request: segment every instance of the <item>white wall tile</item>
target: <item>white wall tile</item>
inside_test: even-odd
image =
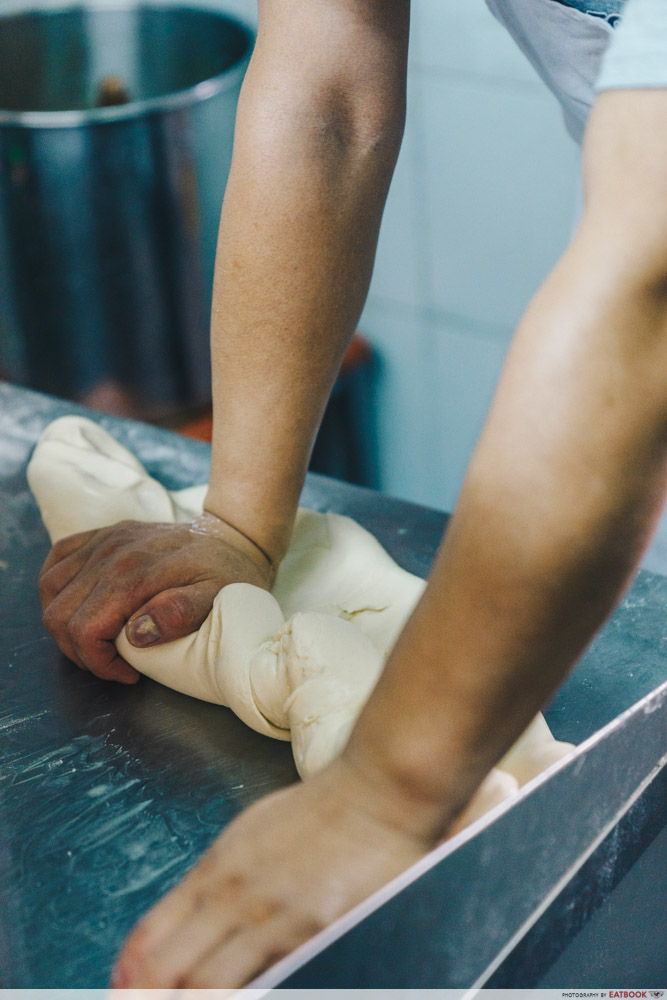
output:
[[[411,63],[419,68],[467,75],[471,74],[498,77],[540,88],[544,85],[528,61],[490,12],[483,0],[412,0],[414,55]]]
[[[370,297],[359,326],[372,342],[377,360],[377,378],[375,391],[379,484],[383,491],[398,497],[433,506],[439,505],[440,496],[433,479],[433,456],[439,452],[438,426],[432,419],[431,408],[436,397],[435,344],[430,329],[415,310]]]
[[[440,440],[440,452],[434,465],[434,489],[441,491],[441,505],[450,511],[454,508],[467,466],[484,423],[507,352],[509,342],[498,339],[495,330],[469,324],[433,320],[434,366],[436,372],[437,393],[431,407],[431,418],[437,427]]]
[[[425,297],[424,276],[428,268],[429,250],[423,239],[422,217],[427,208],[421,175],[423,171],[421,136],[419,130],[419,109],[413,99],[414,88],[409,85],[407,121],[401,149],[385,207],[379,239],[371,290],[372,295],[415,307],[422,306]]]
[[[408,55],[408,65],[410,69],[421,64],[422,60],[422,33],[420,30],[420,15],[419,6],[416,0],[411,0],[410,9],[410,35]]]
[[[667,575],[667,506],[665,508],[650,545],[644,556],[641,567],[652,572]]]
[[[256,0],[207,0],[213,5],[217,6],[222,10],[236,16],[254,26],[257,26],[257,5]]]
[[[377,427],[379,488],[389,494],[445,510],[453,509],[469,460],[484,422],[504,360],[508,344],[497,338],[496,330],[432,316],[371,297],[362,318],[361,328],[372,342],[378,361],[375,395]]]
[[[426,127],[424,140],[430,222],[429,231],[434,288],[432,305],[444,312],[457,314],[487,324],[515,325],[530,298],[567,245],[572,228],[578,173],[579,152],[564,131],[558,107],[553,97],[508,84],[425,77],[418,82]]]

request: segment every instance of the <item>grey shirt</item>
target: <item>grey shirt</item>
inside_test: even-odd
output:
[[[637,88],[667,88],[667,0],[627,0],[623,7],[622,20],[606,52],[596,86],[597,90]],[[600,0],[588,0],[592,5]]]

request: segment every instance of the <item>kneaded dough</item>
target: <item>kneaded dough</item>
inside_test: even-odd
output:
[[[229,707],[254,730],[277,739],[291,740],[297,769],[304,778],[317,772],[340,753],[406,621],[424,590],[424,581],[399,567],[371,534],[348,517],[299,508],[289,549],[270,594],[249,584],[231,584],[219,592],[210,613],[198,632],[155,648],[138,649],[130,644],[122,630],[115,643],[122,656],[143,674],[184,694]],[[55,420],[42,434],[28,467],[28,480],[52,542],[73,533],[99,528],[125,519],[187,523],[201,513],[207,485],[170,492],[149,475],[136,457],[93,421],[73,415]],[[518,787],[571,750],[573,745],[556,742],[540,714],[486,780],[457,825],[464,825],[515,792]]]

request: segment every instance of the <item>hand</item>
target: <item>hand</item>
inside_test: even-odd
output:
[[[235,988],[244,984],[410,866],[432,847],[438,838],[416,830],[414,804],[384,793],[341,758],[307,782],[272,794],[247,809],[222,834],[180,884],[166,895],[134,929],[121,951],[112,978],[112,986],[119,988]]]
[[[118,654],[113,642],[127,622],[126,637],[136,647],[155,645],[186,635],[200,627],[221,588],[232,582],[247,582],[269,590],[276,572],[266,556],[247,538],[211,514],[205,514],[190,524],[163,524],[123,521],[113,526],[70,536],[55,543],[38,577],[44,624],[64,653],[79,666],[104,679],[135,683],[140,674]]]

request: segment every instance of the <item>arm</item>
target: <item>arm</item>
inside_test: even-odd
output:
[[[607,93],[599,99],[588,131],[584,153],[586,204],[584,219],[569,249],[529,307],[517,331],[490,416],[470,466],[458,504],[424,598],[402,636],[350,746],[352,757],[439,802],[462,803],[567,675],[629,583],[663,506],[667,477],[667,92]],[[437,765],[446,759],[456,763],[452,770]],[[419,725],[421,741],[409,738]]]
[[[233,160],[222,216],[212,318],[214,401],[214,436],[212,476],[206,508],[240,528],[278,560],[286,549],[314,438],[343,355],[358,320],[368,290],[380,220],[403,129],[409,4],[405,2],[318,0],[261,0],[257,46],[244,84],[238,111]]]
[[[261,0],[259,36],[239,102],[232,166],[223,208],[215,281],[212,323],[214,438],[211,483],[204,516],[191,531],[187,526],[127,524],[62,540],[50,553],[40,579],[45,624],[68,657],[100,676],[132,683],[139,675],[116,652],[113,641],[128,620],[128,637],[136,646],[152,645],[182,636],[201,626],[220,587],[239,580],[269,587],[287,547],[313,441],[344,352],[357,323],[368,288],[383,206],[403,132],[409,0]]]
[[[239,986],[398,873],[437,843],[485,775],[561,681],[627,586],[664,498],[667,449],[667,91],[663,92],[606,93],[598,102],[589,127],[585,155],[587,201],[584,220],[569,250],[530,306],[520,326],[486,428],[472,462],[458,506],[423,599],[407,627],[341,758],[306,783],[274,794],[251,807],[227,829],[188,876],[138,926],[123,949],[116,969],[115,986]]]

